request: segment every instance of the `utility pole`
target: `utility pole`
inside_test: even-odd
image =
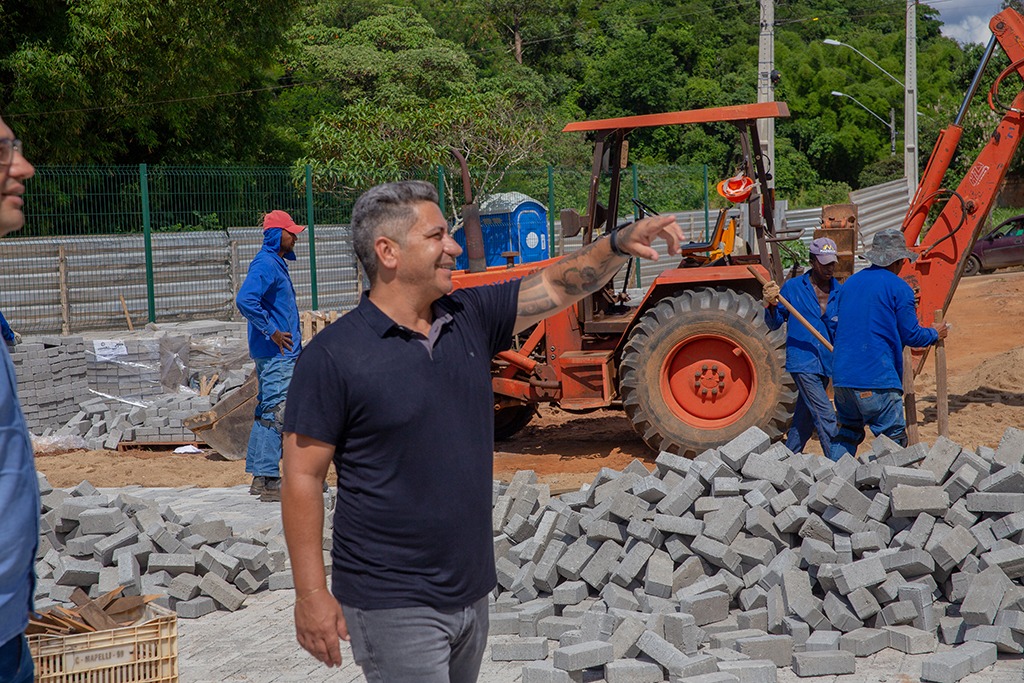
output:
[[[773,76],[774,68],[774,0],[760,0],[760,30],[758,68],[758,103],[775,101]],[[774,188],[775,164],[775,121],[772,117],[757,121],[757,127],[761,145],[761,152],[766,161],[765,166],[774,178],[768,181],[768,187]]]
[[[916,57],[917,52],[916,29],[916,10],[917,0],[907,0],[906,13],[905,84],[904,128],[905,162],[905,176],[910,186],[910,195],[917,193],[919,161],[917,113],[917,80]]]

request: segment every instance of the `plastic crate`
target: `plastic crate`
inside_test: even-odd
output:
[[[137,625],[89,633],[64,636],[34,635],[28,637],[29,646],[33,657],[36,683],[175,683],[179,681],[178,671],[177,614],[150,602]]]

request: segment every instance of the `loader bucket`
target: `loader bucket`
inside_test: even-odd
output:
[[[184,426],[192,431],[200,441],[204,441],[226,459],[232,461],[245,459],[257,401],[258,384],[256,375],[254,371],[242,385],[227,394],[210,410],[192,416],[184,420]]]

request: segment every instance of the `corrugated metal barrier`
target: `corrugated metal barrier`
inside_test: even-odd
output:
[[[203,318],[238,319],[233,299],[262,240],[259,224],[263,214],[274,207],[287,210],[297,222],[312,226],[299,239],[291,269],[300,308],[345,311],[357,304],[362,285],[347,225],[357,190],[314,191],[311,168],[239,168],[141,167],[40,167],[26,194],[26,227],[18,236],[0,240],[0,308],[16,330],[29,333],[63,333],[126,327],[126,314],[137,327],[149,321],[163,322]],[[580,237],[562,240],[555,207],[583,208],[586,196],[587,172],[548,168],[508,172],[501,190],[531,193],[548,207],[554,255],[578,248]],[[624,181],[620,207],[629,208],[631,197],[641,197],[657,209],[704,203],[706,175],[702,167],[631,167]],[[908,201],[906,182],[899,181],[854,193],[865,234],[900,223]],[[702,243],[715,226],[716,209],[676,212],[688,240]],[[624,287],[646,287],[660,272],[677,264],[660,243],[661,260],[641,263]],[[816,227],[820,209],[787,210],[780,201],[780,216],[789,230]],[[437,181],[444,205],[460,195],[441,172],[419,175]],[[741,236],[748,235],[745,212],[734,208]]]

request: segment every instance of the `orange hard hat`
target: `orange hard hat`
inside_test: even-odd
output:
[[[717,185],[717,190],[720,195],[733,203],[737,203],[745,201],[750,195],[754,186],[754,181],[741,173],[737,175],[722,181]]]

